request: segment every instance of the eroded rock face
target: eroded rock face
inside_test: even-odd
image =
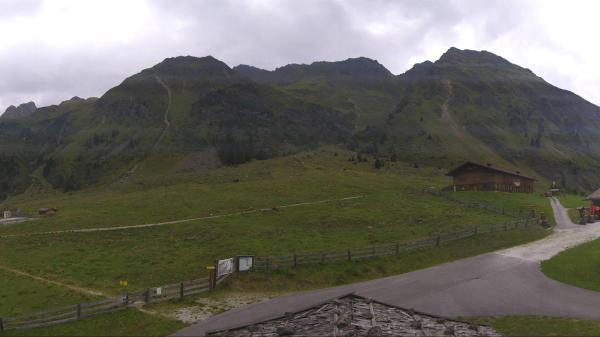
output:
[[[17,107],[13,105],[9,106],[6,110],[4,114],[0,116],[0,118],[10,119],[14,119],[27,117],[33,114],[37,109],[35,102],[29,102],[21,104]]]

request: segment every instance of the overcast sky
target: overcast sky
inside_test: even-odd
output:
[[[40,106],[54,104],[74,96],[99,96],[128,76],[159,62],[165,58],[178,55],[213,56],[232,66],[242,63],[270,69],[290,63],[308,63],[318,60],[332,61],[361,56],[376,59],[397,75],[407,70],[415,63],[436,59],[451,46],[494,52],[517,64],[531,69],[551,83],[573,91],[596,104],[600,104],[600,46],[598,42],[600,1],[466,0],[455,1],[299,0],[278,1],[244,0],[214,0],[0,0],[0,114],[9,105],[33,100]]]

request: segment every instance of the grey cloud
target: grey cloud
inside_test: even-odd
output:
[[[518,34],[520,29],[531,30],[538,41],[545,37],[532,28],[529,5],[517,0],[464,1],[460,0],[443,1],[439,0],[403,1],[381,0],[366,1],[354,0],[302,0],[245,1],[239,0],[174,1],[146,0],[153,18],[152,26],[127,44],[117,44],[88,49],[76,45],[58,48],[36,41],[25,41],[0,54],[0,113],[9,105],[37,99],[38,105],[54,104],[73,96],[98,96],[127,77],[168,57],[180,55],[212,55],[232,66],[242,63],[270,69],[290,63],[307,63],[319,60],[338,60],[350,57],[364,56],[376,59],[395,73],[401,73],[412,66],[411,60],[423,61],[432,55],[438,56],[450,46],[473,47],[458,45],[462,34],[456,28],[462,26],[471,27],[478,35],[478,46],[510,34]],[[10,1],[0,4],[0,17],[0,24],[9,15],[26,15],[39,7],[40,1]],[[379,24],[387,29],[374,33],[369,26]]]
[[[0,4],[0,20],[10,18],[29,15],[37,10],[42,4],[42,0],[3,0]]]

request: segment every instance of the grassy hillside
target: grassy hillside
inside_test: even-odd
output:
[[[392,146],[405,157],[428,158],[431,163],[448,163],[448,161],[472,159],[496,163],[501,166],[514,165],[553,181],[570,190],[593,189],[597,183],[596,170],[600,149],[594,140],[598,131],[597,125],[600,121],[600,108],[567,91],[554,87],[527,69],[517,66],[498,56],[485,51],[481,52],[451,48],[436,62],[423,62],[399,77],[406,89],[405,94],[395,110],[389,116],[387,128],[382,130],[388,137],[381,148]]]
[[[591,201],[587,200],[586,201],[584,196],[576,195],[567,194],[559,196],[559,200],[564,207],[568,208],[568,214],[570,218],[573,223],[579,223],[579,211],[576,209],[579,207],[589,207]]]
[[[92,296],[84,295],[58,285],[46,283],[24,276],[18,275],[0,268],[0,316],[9,317],[23,315],[34,311],[47,309],[80,302],[88,302],[98,298]]]
[[[388,161],[383,169],[373,169],[373,159],[359,163],[347,160],[354,154],[334,149],[316,151],[197,173],[174,173],[176,162],[148,161],[131,181],[106,187],[65,193],[55,191],[40,195],[28,194],[6,200],[2,206],[20,207],[26,210],[44,206],[60,208],[56,217],[0,227],[0,256],[0,264],[52,280],[111,293],[120,293],[119,280],[128,279],[131,290],[205,276],[205,266],[215,259],[242,254],[287,254],[295,252],[329,250],[408,240],[468,227],[477,224],[497,223],[508,220],[507,216],[464,206],[433,195],[418,192],[420,188],[444,186],[450,182],[438,168],[416,167],[405,163]],[[351,266],[341,267],[342,273],[332,278],[323,273],[322,282],[344,282],[404,271],[515,244],[543,236],[546,232],[533,227],[529,231],[500,233],[456,246],[454,254],[442,249],[422,255],[413,262],[386,269],[368,267],[354,276],[350,275]],[[211,218],[147,228],[122,229],[113,231],[24,235],[58,230],[133,225],[207,216]],[[517,207],[521,202],[543,204],[547,200],[535,194],[481,193],[480,197],[498,206]],[[308,269],[295,278],[283,275],[281,290],[298,288],[292,284],[311,284]],[[324,273],[339,273],[334,266],[323,269]],[[455,193],[465,198],[476,198],[476,195]],[[272,282],[256,279],[255,286]],[[21,310],[27,310],[30,306],[24,301]],[[239,214],[239,212],[259,209],[263,210]],[[337,200],[345,197],[361,197],[347,200]],[[0,312],[10,310],[0,305]],[[10,301],[17,304],[17,296]]]
[[[600,240],[595,240],[581,245],[562,252],[549,260],[542,263],[542,271],[548,276],[556,280],[579,287],[593,290],[600,291],[600,272],[597,267],[600,262]]]
[[[73,322],[68,324],[63,324],[54,326],[17,331],[13,330],[5,333],[0,333],[0,336],[88,336],[109,336],[113,337],[126,336],[165,336],[175,332],[185,327],[185,324],[159,316],[139,312],[135,309],[127,309],[127,310]]]
[[[600,322],[594,321],[579,320],[568,318],[544,317],[520,316],[508,316],[504,317],[484,318],[467,318],[467,320],[480,324],[486,324],[492,326],[505,336],[596,336],[600,335]]]
[[[43,194],[31,193],[8,199],[1,205],[31,210],[44,206],[58,207],[60,211],[56,217],[0,227],[0,236],[80,228],[111,227],[234,213],[259,208],[266,210],[217,218],[203,219],[171,225],[104,232],[68,233],[0,238],[0,265],[15,268],[47,279],[115,294],[126,290],[118,285],[118,280],[129,279],[130,290],[204,276],[205,266],[215,259],[240,254],[286,254],[291,252],[328,250],[412,239],[462,228],[472,225],[506,221],[508,217],[462,206],[442,198],[419,192],[421,188],[446,186],[449,182],[443,170],[390,161],[381,169],[373,169],[373,157],[367,162],[348,161],[355,154],[335,149],[325,149],[307,153],[200,172],[177,172],[178,156],[149,159],[129,181],[108,186],[67,193],[46,190]],[[484,235],[432,249],[404,255],[397,259],[385,258],[366,261],[234,276],[220,289],[220,293],[251,291],[272,294],[335,285],[401,273],[529,241],[544,236],[547,232],[535,226],[527,229]],[[166,334],[182,327],[173,321],[153,318],[141,313],[127,311],[61,326],[25,331],[21,334],[69,335],[76,331],[81,335],[110,334]],[[0,315],[7,316],[49,306],[77,303],[88,299],[29,279],[24,282],[9,282],[0,305]],[[486,200],[500,207],[513,208],[525,203],[543,204],[547,200],[535,194],[519,195],[503,193],[456,194],[462,198]],[[25,289],[32,294],[24,300],[18,289]],[[340,201],[333,200],[352,196],[361,198]],[[280,206],[307,203],[291,207]],[[107,322],[123,322],[116,325]]]
[[[528,70],[490,53],[451,48],[437,61],[420,63],[403,75],[395,76],[377,62],[363,57],[336,62],[316,62],[309,65],[292,64],[270,71],[244,66],[233,68],[211,57],[173,57],[130,77],[97,99],[74,98],[58,105],[40,108],[20,118],[0,118],[0,199],[22,193],[33,184],[49,185],[64,191],[72,191],[130,180],[149,158],[178,157],[182,162],[180,171],[203,165],[211,168],[292,154],[326,145],[342,145],[349,149],[418,164],[448,169],[466,160],[487,162],[535,176],[546,185],[555,180],[562,189],[577,192],[593,189],[600,181],[596,168],[600,162],[600,148],[595,141],[600,125],[600,108],[567,91],[554,87]]]

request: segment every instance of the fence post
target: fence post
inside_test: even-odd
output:
[[[294,267],[297,267],[297,255],[295,252],[293,255],[293,259]]]
[[[4,330],[4,324],[3,319],[4,318],[0,317],[0,332],[3,332]]]
[[[347,251],[347,259],[350,260],[351,260],[351,251],[349,248]]]
[[[399,254],[399,243],[396,243],[395,246],[395,255],[398,256]]]
[[[128,292],[125,294],[124,303],[126,307],[129,303],[129,294]]]
[[[436,246],[437,248],[440,244],[440,238],[441,240],[440,236],[437,236],[436,241]]]
[[[325,255],[322,251],[321,256],[321,263],[323,264],[325,261]]]
[[[77,304],[76,307],[77,319],[80,319],[81,317],[81,304]]]
[[[145,304],[150,304],[150,290],[151,289],[147,288],[144,294],[144,298]]]
[[[269,258],[267,255],[265,263],[266,272],[267,271],[269,270]]]
[[[180,284],[180,299],[183,299],[184,295],[184,284],[182,281]]]
[[[209,291],[211,291],[215,289],[216,287],[216,278],[218,261],[215,261],[213,266],[210,266],[206,268],[209,270]]]

